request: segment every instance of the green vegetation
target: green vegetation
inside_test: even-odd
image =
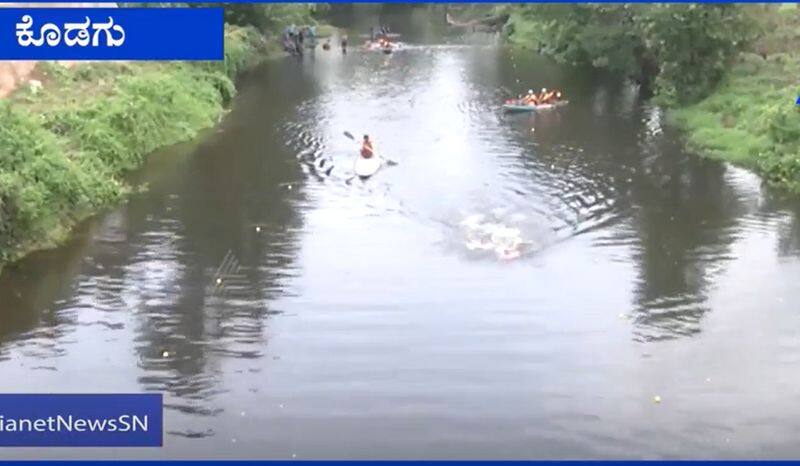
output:
[[[270,4],[258,3],[242,3],[240,4],[220,4],[225,6],[225,20],[230,23],[245,26],[253,26],[262,31],[276,31],[288,24],[303,25],[311,25],[320,26],[315,18],[329,10],[328,4],[322,3],[294,3],[288,4],[274,3]]]
[[[283,27],[291,24],[300,25],[318,25],[316,17],[327,12],[330,7],[327,3],[278,3],[270,4],[248,3],[157,3],[138,2],[119,3],[119,7],[159,7],[163,8],[176,7],[186,8],[221,7],[225,9],[225,21],[230,24],[242,26],[252,26],[267,34],[277,32]]]
[[[659,103],[669,107],[670,121],[684,130],[690,147],[702,154],[747,166],[761,173],[771,183],[800,193],[800,110],[793,104],[799,92],[800,58],[800,16],[796,4],[771,5],[611,4],[572,4],[568,5],[523,5],[509,8],[512,14],[507,33],[511,43],[533,48],[561,62],[579,65],[588,65],[627,77],[651,89]]]
[[[800,16],[795,4],[779,6],[755,7],[747,13],[760,32],[747,51],[741,55],[721,84],[710,96],[695,104],[671,110],[669,119],[685,131],[690,146],[702,154],[744,165],[754,169],[763,175],[770,184],[800,193],[800,109],[793,103],[800,93],[798,78],[800,74]]]
[[[0,264],[17,258],[24,252],[56,243],[80,219],[119,200],[129,189],[120,178],[125,172],[140,165],[145,155],[159,147],[192,138],[198,130],[214,125],[235,92],[233,81],[236,74],[267,57],[263,36],[253,28],[226,27],[225,61],[210,63],[97,63],[68,69],[51,63],[41,63],[37,70],[44,85],[39,91],[31,87],[19,90],[11,99],[0,102],[0,192]]]
[[[752,31],[741,6],[728,4],[695,5],[691,4],[531,4],[512,8],[512,16],[507,32],[512,43],[531,46],[561,62],[577,65],[588,65],[627,77],[652,88],[662,103],[673,104],[692,102],[708,94],[720,80],[733,58],[751,36]]]
[[[58,243],[75,223],[89,215],[120,200],[130,189],[123,180],[123,175],[141,164],[145,155],[160,147],[192,138],[200,130],[214,125],[235,93],[234,80],[237,75],[261,61],[283,54],[277,37],[288,24],[316,25],[318,35],[330,34],[330,30],[314,18],[327,9],[327,4],[181,4],[185,7],[217,5],[226,7],[225,62],[201,63],[99,63],[70,68],[50,63],[39,63],[35,77],[44,85],[19,89],[11,98],[0,102],[0,219],[0,266],[19,257],[26,252]],[[119,6],[150,6],[171,7],[177,4],[124,3]]]
[[[783,56],[775,56],[765,60],[754,54],[744,56],[741,63],[737,64],[716,92],[697,104],[672,110],[670,114],[670,120],[685,130],[690,147],[704,154],[748,166],[762,173],[770,182],[800,192],[800,113],[793,104],[800,90],[796,78],[800,72],[796,59],[788,60]]]

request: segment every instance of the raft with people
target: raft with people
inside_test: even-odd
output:
[[[405,46],[400,42],[393,42],[383,38],[375,41],[366,41],[364,45],[365,49],[372,51],[382,51],[385,53],[390,53],[401,49]]]
[[[369,35],[365,36],[361,36],[367,38],[364,45],[365,49],[372,51],[381,51],[384,53],[389,54],[403,47],[401,43],[397,41],[393,41],[392,38],[400,36],[399,35],[391,33],[388,26],[380,26],[378,27],[371,27]]]
[[[512,113],[533,112],[552,109],[566,105],[569,101],[562,99],[561,91],[549,91],[543,88],[538,94],[529,89],[527,94],[516,99],[512,99],[506,100],[503,106],[503,111],[507,113]]]
[[[550,104],[531,104],[514,100],[516,101],[507,101],[503,106],[503,110],[508,113],[513,113],[532,112],[551,109],[567,105],[569,102],[565,100],[560,101]]]

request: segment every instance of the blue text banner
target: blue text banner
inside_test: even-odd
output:
[[[163,399],[161,394],[0,394],[0,447],[20,447],[24,446],[43,447],[65,446],[74,447],[159,447],[163,445]]]
[[[184,60],[189,61],[212,60],[222,60],[224,56],[224,21],[223,8],[2,8],[0,12],[0,60]]]

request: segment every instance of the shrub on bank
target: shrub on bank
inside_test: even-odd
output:
[[[799,70],[796,60],[786,61],[772,57],[767,60],[745,56],[713,94],[695,104],[672,110],[670,114],[672,122],[685,131],[689,145],[700,153],[750,167],[758,171],[772,184],[800,193],[800,109],[794,102],[800,90],[794,81]]]
[[[194,137],[199,130],[213,125],[235,92],[232,78],[265,57],[264,43],[259,32],[252,28],[226,26],[225,63],[182,64],[178,63],[90,64],[70,69],[51,64],[42,63],[39,71],[46,77],[44,89],[34,95],[22,89],[10,100],[0,102],[0,210],[0,264],[16,258],[24,251],[54,243],[79,219],[120,199],[128,190],[119,176],[141,164],[144,156],[157,148]]]
[[[507,33],[513,43],[527,45],[564,63],[594,66],[650,86],[658,102],[672,108],[670,112],[671,121],[685,130],[688,144],[700,153],[744,165],[757,170],[772,184],[800,192],[800,107],[793,104],[798,95],[800,29],[796,5],[598,4],[531,5],[511,7],[512,17]]]

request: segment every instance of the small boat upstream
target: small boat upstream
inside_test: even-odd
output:
[[[562,93],[557,90],[549,90],[543,87],[540,92],[536,93],[532,90],[528,90],[527,94],[516,99],[510,99],[506,100],[503,106],[503,111],[507,113],[512,113],[535,112],[554,109],[568,104],[568,100],[562,99]]]
[[[385,40],[379,40],[377,41],[367,41],[364,46],[365,49],[369,51],[380,51],[384,53],[391,53],[395,51],[401,50],[405,48],[405,44],[395,41],[396,42]]]
[[[555,109],[566,105],[570,102],[566,100],[557,101],[553,103],[541,104],[532,104],[523,102],[519,100],[509,100],[503,106],[503,111],[507,113],[515,113],[534,112]]]

